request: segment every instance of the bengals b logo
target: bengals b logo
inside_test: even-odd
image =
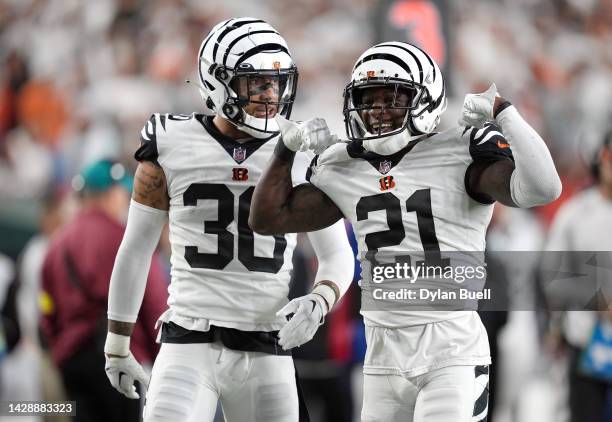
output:
[[[379,182],[381,191],[385,191],[394,188],[396,185],[393,179],[393,176],[385,176],[381,178],[380,177]]]
[[[248,169],[246,168],[238,167],[232,169],[232,180],[237,181],[247,181],[248,179]]]

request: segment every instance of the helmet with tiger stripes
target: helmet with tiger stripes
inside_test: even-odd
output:
[[[428,54],[416,46],[402,42],[385,42],[370,48],[361,55],[354,66],[350,83],[345,88],[343,110],[348,138],[355,140],[368,140],[393,136],[406,131],[412,137],[432,133],[439,122],[441,114],[446,110],[445,83],[439,67]],[[384,88],[389,94],[385,101],[373,103],[364,95],[370,88]],[[382,123],[384,110],[400,117],[392,128],[390,122]],[[375,112],[380,114],[381,123],[373,125],[364,119],[368,112]],[[401,94],[402,100],[398,101]]]
[[[247,17],[228,19],[216,25],[202,42],[199,52],[198,65],[198,73],[200,81],[200,92],[207,106],[210,110],[233,123],[238,129],[258,138],[264,138],[277,134],[279,129],[273,115],[278,113],[289,119],[296,93],[298,72],[285,40],[275,29],[263,20]],[[253,92],[249,88],[257,78],[264,78],[278,89],[278,98],[256,101],[252,99]],[[246,112],[243,107],[250,103],[257,103],[260,108],[265,108],[265,115],[257,117]]]

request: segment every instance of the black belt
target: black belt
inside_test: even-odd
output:
[[[276,355],[291,355],[291,351],[284,351],[280,345],[278,345],[277,331],[266,332],[264,331],[243,331],[225,327],[211,326],[209,331],[198,331],[186,329],[172,322],[162,324],[161,339],[162,343],[186,344],[201,343],[211,343],[219,341],[225,346],[233,350],[252,352],[259,352]]]

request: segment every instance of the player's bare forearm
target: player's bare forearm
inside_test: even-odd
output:
[[[278,142],[272,159],[257,185],[252,198],[249,220],[249,224],[255,232],[268,235],[296,232],[305,232],[318,230],[327,227],[342,218],[342,213],[326,194],[310,183],[306,183],[293,187],[291,175],[291,170],[295,153],[287,149],[282,142]]]
[[[127,336],[131,336],[135,325],[136,324],[132,323],[126,322],[109,319],[108,322],[108,331],[117,334]]]
[[[151,162],[147,161],[141,161],[136,170],[132,198],[135,201],[144,205],[163,210],[169,210],[169,200],[165,175],[162,168]]]
[[[249,219],[249,224],[253,230],[259,233],[267,232],[271,227],[272,221],[272,216],[279,214],[283,206],[287,201],[292,188],[291,169],[294,161],[295,153],[285,148],[281,148],[282,141],[278,141],[273,155],[255,189],[252,198]]]
[[[515,168],[514,163],[509,160],[505,160],[495,162],[489,165],[481,172],[476,184],[475,191],[487,195],[505,206],[517,207],[512,198],[510,186],[512,174]]]

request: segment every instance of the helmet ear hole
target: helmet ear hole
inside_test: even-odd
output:
[[[214,102],[211,97],[208,97],[206,101],[206,105],[211,111],[215,111],[215,106]]]
[[[227,72],[222,68],[217,68],[215,71],[215,77],[220,80],[225,81],[228,77],[229,76]]]
[[[422,96],[420,102],[421,104],[425,104],[429,102],[430,100],[430,96],[428,91],[425,91]]]
[[[223,108],[223,111],[226,116],[231,119],[237,117],[239,111],[237,107],[226,104]]]

